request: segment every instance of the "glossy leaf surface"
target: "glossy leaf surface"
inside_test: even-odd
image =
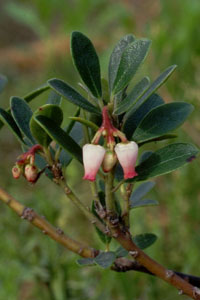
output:
[[[71,39],[71,50],[74,63],[83,81],[87,86],[95,97],[101,97],[102,92],[101,89],[101,83],[100,66],[98,57],[94,47],[91,41],[85,35],[80,32],[76,31],[75,30],[72,34]]]

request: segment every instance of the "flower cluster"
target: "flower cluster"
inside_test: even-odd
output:
[[[35,153],[38,151],[42,150],[42,148],[41,146],[37,144],[32,147],[26,152],[21,155],[17,161],[15,165],[12,169],[12,173],[14,178],[17,179],[22,175],[25,177],[28,182],[35,183],[38,179],[40,175],[40,173],[37,168],[34,164],[35,160]]]
[[[104,171],[105,172],[109,172],[114,167],[118,160],[123,169],[124,175],[124,179],[132,178],[138,175],[135,170],[135,166],[138,154],[138,145],[133,141],[128,141],[123,133],[113,126],[108,114],[108,108],[104,106],[102,113],[103,121],[101,126],[95,135],[92,141],[92,144],[87,144],[83,146],[83,161],[85,172],[85,174],[83,178],[92,181],[96,180],[96,175],[101,165]],[[101,135],[106,139],[106,144],[107,150],[102,146],[98,145]],[[121,139],[121,143],[116,144],[115,139],[117,137]]]

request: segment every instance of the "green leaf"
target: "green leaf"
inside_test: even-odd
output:
[[[4,88],[8,81],[6,76],[5,76],[1,74],[0,75],[0,94],[2,92]]]
[[[119,246],[115,252],[115,254],[117,258],[122,257],[123,257],[127,256],[129,252],[121,246]]]
[[[191,104],[183,102],[174,102],[172,103],[164,104],[157,107],[150,111],[141,122],[135,131],[132,138],[138,143],[153,139],[154,138],[159,137],[175,129],[181,125],[186,119],[192,111],[193,107]]]
[[[35,119],[40,126],[45,130],[50,137],[54,140],[63,148],[68,152],[76,159],[80,162],[82,163],[82,150],[80,146],[61,128],[52,120],[45,116],[39,115],[40,116],[36,116]]]
[[[137,127],[144,117],[154,108],[164,103],[163,99],[158,95],[156,94],[152,94],[146,101],[146,102],[141,105],[140,105],[136,110],[134,105],[133,109],[126,113],[124,117],[123,124],[123,131],[126,135],[128,139],[131,139],[132,136]],[[137,100],[139,101],[135,104],[137,105],[137,103],[141,100]]]
[[[34,113],[32,117],[30,122],[30,126],[31,132],[39,144],[45,147],[48,147],[52,140],[45,130],[41,128],[41,126],[35,121],[35,117],[40,115],[48,117],[48,118],[53,120],[56,124],[56,125],[60,126],[62,122],[63,118],[63,113],[60,107],[56,105],[50,104],[45,104],[37,109]]]
[[[80,266],[88,266],[95,265],[95,263],[94,258],[80,258],[82,259],[78,259],[77,262]]]
[[[117,73],[113,86],[112,92],[113,94],[117,94],[119,92],[124,88],[125,88],[135,74],[137,70],[145,58],[148,52],[151,43],[150,40],[144,39],[139,39],[129,44],[124,51],[121,57],[121,58]]]
[[[97,256],[94,258],[95,263],[99,265],[100,266],[105,269],[111,266],[115,260],[116,259],[116,255],[115,252],[107,251],[109,252],[102,252]]]
[[[47,100],[47,104],[52,104],[60,106],[62,101],[62,100],[61,96],[57,94],[54,90],[52,90],[49,95],[48,99]]]
[[[94,47],[90,40],[83,34],[81,32],[75,31],[72,33],[71,40],[71,50],[74,63],[83,81],[87,86],[95,97],[101,97],[102,93],[101,89],[101,85],[100,66],[98,57]]]
[[[150,181],[142,183],[139,187],[137,187],[133,192],[130,197],[130,206],[132,206],[132,202],[133,204],[136,200],[136,202],[143,198],[155,185],[155,183]]]
[[[72,159],[71,155],[68,153],[63,149],[62,148],[59,158],[59,160],[62,166],[63,167],[67,167],[70,163]]]
[[[129,44],[135,40],[135,38],[132,34],[128,34],[121,39],[120,40],[115,47],[110,57],[109,66],[109,85],[110,91],[112,91],[114,82],[116,77],[122,54]]]
[[[155,200],[149,199],[145,199],[141,200],[141,199],[137,201],[133,201],[131,205],[132,210],[133,209],[141,207],[151,206],[155,206],[159,205],[159,202]]]
[[[24,96],[23,98],[26,102],[30,103],[29,102],[44,92],[50,88],[48,84],[46,83],[37,88],[32,91]]]
[[[0,118],[4,124],[6,124],[16,137],[20,143],[21,143],[25,144],[23,140],[22,134],[21,133],[19,129],[12,116],[7,112],[1,108],[0,109]]]
[[[119,115],[129,110],[134,104],[144,93],[148,87],[150,83],[150,81],[148,77],[145,77],[135,85],[129,95],[118,105],[114,111],[114,114]]]
[[[138,145],[141,146],[148,143],[162,141],[164,140],[177,138],[177,135],[173,134],[166,134],[164,135],[150,139],[143,142],[139,142]]]
[[[48,84],[46,83],[39,87],[34,90],[23,97],[24,100],[28,103],[32,100],[38,96],[42,93],[50,88]],[[0,120],[0,130],[3,126],[3,124]],[[10,112],[10,108],[7,108],[6,110],[9,114]]]
[[[152,155],[153,151],[149,151],[151,150],[147,151],[149,150],[145,151],[141,154],[141,155],[139,159],[139,164],[140,164],[147,159]]]
[[[133,179],[139,181],[143,180],[160,175],[162,175],[173,171],[189,162],[196,157],[199,151],[194,145],[185,143],[175,143],[167,146],[156,151],[149,156],[146,160],[141,163],[136,167],[136,171],[139,175]]]
[[[158,205],[158,202],[156,200],[146,199],[142,199],[155,185],[155,183],[150,181],[149,182],[145,182],[140,185],[131,195],[130,200],[130,208],[135,208],[147,206],[153,206]]]
[[[79,122],[84,125],[88,127],[89,127],[95,131],[97,131],[99,128],[96,124],[91,121],[85,119],[80,117],[69,117],[69,119]]]
[[[18,126],[21,131],[30,141],[30,142],[34,144],[35,142],[35,141],[31,133],[29,124],[32,116],[32,111],[26,102],[26,101],[18,97],[12,97],[10,101],[11,111],[13,117]]]
[[[56,92],[69,101],[74,104],[82,108],[83,109],[96,114],[101,115],[100,110],[93,105],[80,94],[74,89],[73,88],[63,81],[55,78],[48,81],[49,84],[51,88],[55,90]]]
[[[136,245],[141,249],[145,249],[149,247],[153,244],[154,244],[157,239],[157,236],[155,234],[149,233],[145,233],[147,234],[141,234],[134,236],[133,240]]]
[[[139,100],[133,108],[131,113],[132,113],[140,106],[161,86],[162,86],[175,70],[177,66],[178,65],[172,65],[162,72],[157,78],[150,86],[144,94]]]

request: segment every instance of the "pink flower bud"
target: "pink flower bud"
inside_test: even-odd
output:
[[[88,180],[93,181],[96,179],[96,175],[99,169],[104,158],[105,152],[106,152],[104,148],[101,146],[99,145],[87,144],[83,146],[83,161],[85,172],[83,179],[87,179]]]
[[[28,164],[25,166],[24,175],[27,181],[32,182],[30,183],[35,183],[37,181],[38,177],[38,171],[37,167],[29,164]]]
[[[22,172],[20,167],[17,165],[15,165],[12,169],[12,174],[15,179],[18,179],[20,176]]]
[[[108,172],[112,170],[112,169],[116,163],[117,162],[117,158],[116,154],[112,151],[108,150],[108,152],[107,150],[103,160],[102,167],[104,171],[104,172]]]
[[[135,166],[138,154],[138,146],[135,142],[131,141],[132,142],[124,143],[118,143],[115,147],[115,151],[117,155],[117,157],[123,169],[124,173],[124,179],[132,178],[138,175],[135,170]]]

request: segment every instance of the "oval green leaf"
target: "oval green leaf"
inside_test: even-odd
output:
[[[147,89],[150,83],[150,81],[148,77],[145,77],[135,85],[132,90],[126,98],[121,102],[119,104],[114,111],[114,114],[119,115],[127,111],[132,108],[132,107],[137,101],[144,93]]]
[[[101,85],[100,66],[98,57],[94,47],[91,41],[85,35],[80,32],[76,31],[75,30],[72,34],[71,39],[71,50],[74,63],[83,81],[87,86],[95,97],[101,97],[102,93],[101,89]]]
[[[141,122],[138,126],[134,133],[132,138],[138,143],[150,140],[154,138],[159,137],[175,129],[185,122],[186,119],[192,111],[193,107],[191,104],[183,102],[174,102],[172,103],[164,104],[157,107],[150,111]]]
[[[144,233],[146,234],[141,234],[134,236],[133,240],[136,245],[141,249],[145,249],[149,247],[156,242],[157,238],[158,237],[154,234],[150,233]]]
[[[139,107],[140,106],[161,86],[166,82],[166,81],[172,74],[175,70],[177,66],[178,65],[172,65],[163,71],[157,78],[150,86],[140,99],[137,102],[132,109],[130,113],[131,114],[136,111]]]
[[[52,89],[49,95],[47,100],[47,104],[52,104],[60,106],[62,101],[62,97],[53,90]]]
[[[95,263],[99,265],[100,266],[105,269],[111,266],[115,260],[116,259],[116,255],[115,252],[107,251],[109,252],[102,252],[97,256],[94,258]]]
[[[136,171],[139,175],[133,179],[127,181],[138,181],[145,180],[149,178],[169,173],[184,165],[194,159],[198,155],[199,151],[194,145],[185,143],[175,143],[169,145],[154,152],[144,161],[136,167]]]
[[[112,91],[114,82],[116,77],[122,54],[128,45],[135,40],[135,38],[132,34],[128,34],[121,39],[120,40],[115,47],[110,57],[109,64],[109,87],[110,91]]]
[[[63,113],[60,107],[56,105],[51,104],[47,104],[38,108],[34,113],[30,121],[30,127],[32,134],[39,144],[45,147],[49,147],[48,146],[52,140],[51,138],[41,126],[35,121],[35,117],[38,116],[45,116],[49,118],[50,119],[54,120],[55,123],[59,126],[61,125],[63,118]]]
[[[35,116],[35,120],[46,132],[51,138],[51,139],[55,140],[58,144],[76,159],[80,162],[82,163],[82,150],[80,146],[61,128],[51,119],[45,116],[39,115]]]
[[[112,92],[113,94],[117,94],[119,92],[124,88],[125,88],[135,74],[141,64],[144,60],[147,54],[150,47],[151,41],[146,39],[139,39],[129,44],[124,51],[121,57],[120,63],[118,68],[116,77],[113,86]]]
[[[13,117],[16,123],[23,134],[28,138],[30,142],[34,144],[35,142],[35,141],[30,130],[30,126],[29,125],[32,115],[32,111],[30,107],[28,105],[25,100],[18,97],[12,97],[10,101],[11,111]]]
[[[125,114],[123,121],[123,131],[126,135],[128,139],[131,139],[132,136],[137,127],[144,117],[154,108],[164,103],[163,99],[158,95],[156,94],[152,94],[147,100],[147,101],[140,106],[135,110],[132,110]],[[137,104],[140,100],[138,100]],[[134,105],[133,109],[135,107]]]
[[[155,185],[155,183],[150,181],[149,182],[145,182],[143,183],[138,187],[133,192],[130,197],[130,206],[132,209],[132,204],[134,204],[134,203],[139,201],[152,189]]]
[[[74,89],[66,83],[63,81],[55,78],[48,81],[48,83],[52,89],[53,89],[59,94],[66,99],[72,103],[80,107],[85,110],[90,111],[88,112],[94,113],[100,115],[100,110],[93,105],[80,94]]]

